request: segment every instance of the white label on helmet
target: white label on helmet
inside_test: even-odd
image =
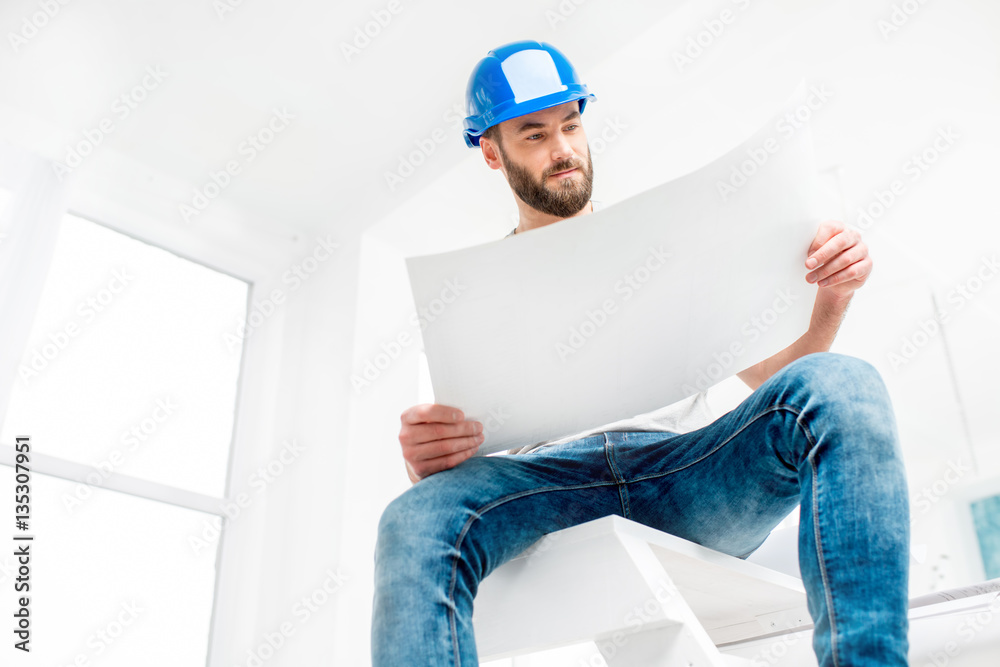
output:
[[[501,63],[501,67],[515,97],[515,102],[519,103],[565,90],[568,88],[561,81],[556,66],[548,52],[536,49],[520,51],[511,55]]]

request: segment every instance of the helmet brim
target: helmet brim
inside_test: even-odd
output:
[[[585,85],[572,86],[565,90],[529,100],[518,102],[512,101],[498,106],[478,117],[465,119],[464,124],[465,128],[464,135],[467,146],[472,147],[478,147],[480,137],[488,128],[509,120],[573,101],[579,101],[581,115],[587,102],[596,100],[596,96],[589,92]]]

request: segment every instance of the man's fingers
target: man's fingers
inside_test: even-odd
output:
[[[457,423],[426,423],[404,424],[400,434],[400,442],[404,445],[415,445],[464,436],[471,436],[482,432],[482,423],[475,421],[464,421]]]
[[[420,461],[428,461],[438,458],[455,454],[470,449],[474,452],[484,440],[482,433],[478,434],[432,441],[409,446],[406,458],[413,463]]]
[[[812,242],[806,254],[810,256],[816,251],[836,235],[844,230],[844,224],[838,221],[824,221],[818,228],[817,233]]]
[[[811,283],[820,281],[829,277],[855,263],[861,261],[867,257],[867,248],[861,243],[846,250],[832,260],[824,264],[817,269],[806,276],[807,281]]]
[[[447,455],[423,461],[412,462],[410,465],[417,476],[421,479],[435,473],[452,468],[471,457],[475,452],[475,448],[470,448]]]
[[[851,230],[846,230],[834,236],[813,252],[811,252],[806,262],[806,268],[811,270],[824,265],[847,248],[857,244],[860,240],[860,234]]]
[[[483,425],[476,421],[466,420],[462,411],[454,407],[437,404],[422,404],[408,409],[402,413],[399,440],[411,479],[422,479],[427,476],[455,466],[474,455],[484,440]]]
[[[410,408],[403,412],[401,416],[401,422],[405,424],[415,424],[435,422],[446,423],[456,423],[464,420],[464,415],[462,411],[454,407],[437,404],[422,404]]]
[[[832,259],[850,245],[848,236],[844,232],[836,235],[826,242],[820,247],[810,254],[806,262],[807,268],[813,269],[823,265]]]
[[[867,257],[864,261],[857,262],[821,281],[826,283],[821,287],[827,287],[853,280],[866,280],[871,268],[872,262]]]

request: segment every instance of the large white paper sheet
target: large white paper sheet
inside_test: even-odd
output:
[[[780,351],[806,332],[817,288],[805,281],[807,250],[822,218],[817,211],[814,167],[808,128],[788,121],[783,112],[740,146],[700,170],[599,211],[508,238],[452,252],[406,259],[418,313],[436,402],[461,408],[467,417],[484,423],[486,436],[479,455],[570,435],[672,404]]]

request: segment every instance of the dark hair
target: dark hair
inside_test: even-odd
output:
[[[499,128],[499,124],[491,126],[484,130],[481,136],[486,138],[498,144],[499,146],[501,139],[501,134]]]

